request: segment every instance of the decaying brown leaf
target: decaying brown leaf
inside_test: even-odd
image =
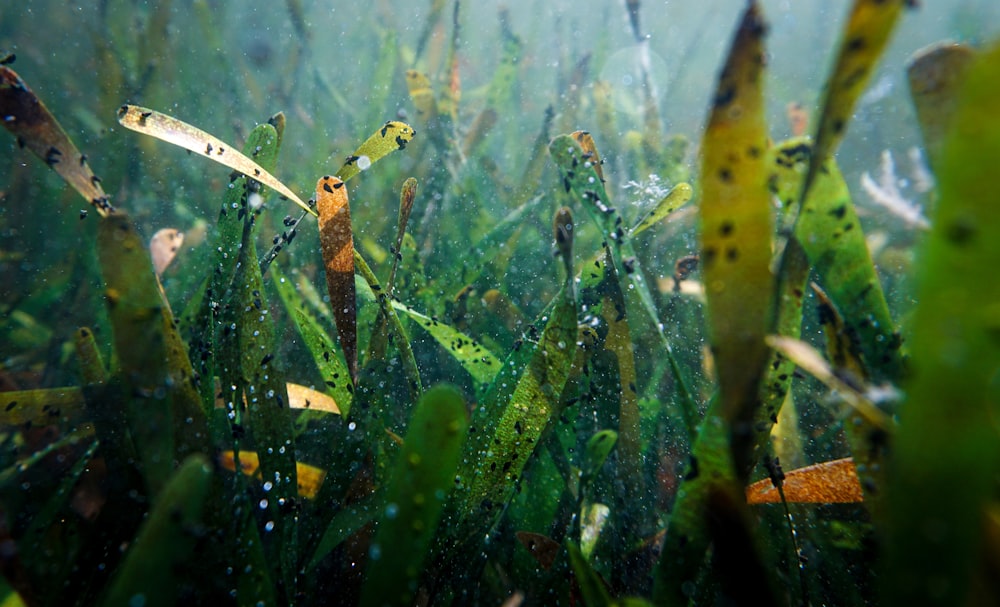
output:
[[[316,196],[321,246],[329,295],[340,342],[352,379],[356,384],[358,371],[357,350],[356,305],[354,276],[355,272],[353,238],[347,189],[342,180],[334,176],[324,176],[317,183]]]
[[[0,64],[0,116],[4,125],[15,137],[20,147],[27,147],[83,196],[103,217],[115,211],[100,184],[100,179],[91,171],[85,155],[81,154],[43,103],[14,71],[6,66]]]
[[[803,467],[786,473],[782,487],[786,501],[790,503],[858,503],[863,501],[862,489],[852,458],[844,458]],[[766,478],[750,485],[746,490],[747,504],[777,503],[781,501],[779,493],[770,479]]]

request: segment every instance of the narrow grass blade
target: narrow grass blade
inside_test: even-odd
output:
[[[564,287],[560,292],[540,340],[538,348],[523,371],[510,399],[492,430],[486,438],[487,442],[469,440],[461,470],[462,483],[466,486],[463,513],[473,520],[485,523],[503,509],[550,420],[559,413],[561,397],[576,350],[577,322],[576,304],[572,292]]]
[[[340,341],[352,380],[356,385],[358,372],[356,295],[354,278],[355,270],[353,238],[347,189],[338,177],[325,176],[318,181],[316,188],[316,197],[319,222],[320,241],[328,290]]]
[[[118,109],[118,121],[125,127],[143,134],[154,137],[201,155],[250,177],[273,189],[294,202],[304,210],[315,215],[313,210],[286,186],[265,169],[235,148],[210,134],[180,120],[153,110],[138,106],[125,104]]]
[[[203,456],[192,456],[185,461],[165,486],[134,542],[128,548],[125,559],[113,580],[103,603],[109,606],[118,605],[171,606],[180,603],[185,571],[190,572],[197,567],[198,528],[202,525],[212,471],[210,464]]]
[[[690,184],[683,182],[673,187],[637,224],[630,232],[630,236],[634,236],[657,224],[675,211],[687,204],[693,198],[693,190]]]
[[[386,505],[378,521],[378,527],[369,552],[369,568],[362,594],[361,605],[411,605],[416,594],[418,577],[436,531],[445,500],[452,487],[467,426],[465,405],[461,396],[455,389],[445,386],[437,386],[424,394],[417,406],[409,425],[403,448],[396,459],[395,467],[386,490]]]
[[[298,520],[292,508],[297,496],[297,471],[291,417],[283,371],[276,357],[275,325],[271,317],[252,237],[252,215],[245,218],[243,238],[229,305],[235,324],[235,339],[224,343],[223,348],[235,349],[238,356],[239,383],[245,394],[248,426],[256,446],[264,478],[274,484],[266,504],[276,534],[281,576],[286,594],[291,597],[295,594],[298,541],[297,534]]]
[[[675,357],[670,343],[667,338],[651,292],[641,266],[635,261],[636,255],[626,231],[623,218],[616,208],[612,206],[604,184],[597,174],[593,160],[587,158],[586,154],[575,139],[569,135],[559,135],[549,143],[549,153],[559,168],[563,178],[563,190],[574,195],[576,204],[582,205],[599,228],[610,248],[616,267],[625,267],[624,260],[628,257],[632,271],[623,276],[627,304],[639,306],[642,315],[634,315],[634,319],[644,318],[660,341],[680,394],[680,412],[692,437],[694,432],[697,405],[687,387],[688,383]]]
[[[392,307],[408,316],[420,327],[434,338],[472,377],[478,387],[490,384],[501,366],[500,361],[487,348],[468,336],[448,325],[433,319],[396,300],[392,300]]]
[[[719,79],[702,145],[701,198],[701,259],[706,295],[709,333],[718,375],[722,414],[738,435],[745,434],[758,402],[756,397],[768,354],[764,338],[772,321],[773,278],[770,270],[772,233],[770,196],[767,189],[767,136],[763,102],[765,25],[758,5],[754,1],[744,14]],[[740,437],[733,445],[734,450],[740,451]],[[733,453],[739,460],[746,454]],[[738,460],[737,470],[744,467]]]
[[[719,379],[719,390],[702,423],[692,448],[689,465],[671,512],[667,535],[655,574],[654,597],[656,603],[686,604],[716,531],[710,523],[716,515],[719,521],[730,519],[738,503],[726,497],[744,489],[738,478],[750,472],[748,463],[756,439],[751,425],[761,401],[757,397],[769,353],[764,338],[772,321],[771,227],[766,158],[767,137],[762,94],[765,26],[758,3],[751,1],[741,19],[718,81],[702,146],[701,257],[706,288],[709,333]]]
[[[363,171],[367,170],[375,163],[393,151],[404,149],[415,135],[414,129],[405,123],[397,121],[388,121],[374,133],[351,155],[346,158],[345,162],[335,175],[341,180],[345,182]]]
[[[861,387],[847,383],[841,378],[819,352],[805,342],[787,337],[777,336],[769,336],[765,339],[769,346],[828,387],[831,391],[836,391],[841,399],[881,432],[888,432],[894,425],[890,417],[873,404],[866,394],[862,392]]]
[[[335,345],[321,322],[310,313],[308,306],[297,291],[293,281],[285,276],[277,264],[273,264],[270,271],[275,287],[305,346],[312,358],[328,391],[335,401],[343,416],[348,417],[353,397],[353,388],[346,365],[339,354]]]
[[[913,3],[913,0],[854,0],[845,28],[841,34],[836,63],[826,83],[815,139],[815,151],[810,162],[799,198],[804,199],[820,169],[839,144],[845,133],[856,103],[864,91],[897,23],[904,7]]]
[[[397,232],[395,246],[391,251],[393,258],[390,273],[386,283],[386,289],[390,296],[394,293],[395,278],[402,255],[401,252],[406,229],[414,204],[418,181],[410,176],[404,183],[401,189],[397,223]]]
[[[841,312],[851,331],[857,334],[867,370],[874,379],[897,381],[901,377],[904,366],[901,337],[896,329],[847,186],[835,162],[831,159],[816,177],[795,222],[794,234],[819,274],[821,283]],[[782,142],[772,150],[770,186],[789,212],[795,214],[795,203],[805,166],[814,155],[814,149],[806,139],[799,138]]]
[[[617,408],[617,415],[611,418],[617,420],[617,459],[615,473],[615,484],[619,489],[615,503],[615,517],[622,522],[619,531],[625,544],[639,540],[640,527],[652,519],[641,505],[645,498],[645,483],[641,472],[643,456],[641,442],[638,380],[636,372],[634,346],[620,280],[610,250],[606,249],[604,259],[588,265],[582,273],[580,284],[581,305],[602,321],[599,328],[595,327],[600,338],[598,344],[611,356],[609,372],[601,373],[602,381],[618,385],[611,389],[611,406]]]
[[[604,605],[609,606],[615,604],[611,599],[604,582],[583,555],[577,546],[567,542],[566,546],[573,572],[585,605]]]
[[[86,156],[80,153],[59,124],[43,103],[14,71],[5,65],[0,65],[0,116],[5,127],[15,136],[20,147],[27,147],[55,171],[103,216],[113,213],[114,209],[100,184],[100,180],[89,167]]]
[[[939,174],[940,198],[921,260],[916,298],[920,303],[912,322],[912,374],[906,383],[907,401],[901,413],[889,474],[886,566],[882,574],[885,604],[962,605],[970,602],[995,603],[999,597],[981,594],[995,588],[988,577],[983,528],[987,508],[993,508],[997,475],[1000,470],[1000,442],[997,437],[997,404],[1000,400],[997,371],[1000,367],[1000,282],[994,279],[1000,263],[1000,201],[996,194],[997,160],[1000,156],[1000,125],[996,113],[1000,90],[1000,44],[994,44],[969,66],[944,148]]]
[[[306,568],[307,572],[311,571],[338,546],[384,512],[385,502],[385,491],[378,491],[358,501],[345,506],[331,518],[315,550],[313,557]]]
[[[387,321],[388,325],[395,336],[395,345],[399,350],[409,390],[415,402],[423,390],[419,371],[409,338],[390,302],[390,299],[363,257],[355,249],[354,254],[354,261],[359,273],[364,279],[371,290],[380,309],[380,313]]]
[[[117,213],[103,218],[99,227],[97,244],[105,286],[105,297],[113,330],[113,341],[119,365],[118,373],[130,390],[127,412],[131,434],[141,462],[141,470],[151,492],[156,495],[171,475],[175,448],[174,413],[166,391],[168,378],[167,347],[164,332],[164,304],[152,270],[152,264],[144,243],[126,215]]]

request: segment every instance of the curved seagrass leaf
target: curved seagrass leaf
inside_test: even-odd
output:
[[[597,172],[597,163],[592,152],[586,151],[572,135],[559,135],[549,143],[549,153],[561,171],[563,178],[563,188],[568,193],[572,192],[576,199],[576,203],[582,205],[599,226],[605,238],[610,242],[619,242],[624,234],[621,216],[615,208],[610,206],[611,202],[603,181]]]
[[[804,198],[820,168],[842,140],[856,103],[864,90],[905,6],[913,4],[913,0],[855,0],[840,39],[836,63],[826,83],[823,101],[816,132],[816,152],[811,159],[799,198]]]
[[[494,420],[477,433],[480,440],[468,440],[460,472],[461,481],[465,487],[462,513],[470,519],[475,531],[487,525],[503,509],[551,418],[559,415],[562,393],[576,352],[577,310],[572,291],[564,287],[557,297],[537,349],[522,372],[513,393],[501,412],[494,409]]]
[[[1000,444],[997,421],[1000,385],[996,378],[1000,363],[1000,282],[995,277],[1000,264],[1000,200],[997,196],[997,160],[1000,156],[1000,121],[997,116],[997,101],[1000,97],[1000,43],[995,43],[969,66],[944,148],[938,176],[940,197],[920,264],[911,339],[912,373],[905,384],[907,396],[894,443],[889,477],[886,558],[882,576],[885,604],[961,605],[973,602],[996,603],[995,586],[984,577],[987,558],[983,531],[984,513],[994,505],[997,475],[1000,471]]]
[[[793,236],[788,239],[782,254],[777,278],[778,282],[775,305],[777,306],[775,331],[780,335],[797,339],[801,333],[803,313],[803,300],[811,267],[808,257],[799,241]],[[766,372],[760,389],[761,405],[757,411],[753,426],[755,437],[752,453],[747,463],[760,461],[762,447],[770,440],[773,426],[777,423],[792,384],[796,364],[779,352],[772,350],[765,368]]]
[[[331,518],[311,560],[306,569],[310,572],[339,545],[377,517],[384,510],[385,500],[385,490],[379,490],[345,506]]]
[[[353,387],[346,366],[322,323],[309,312],[309,307],[297,290],[291,279],[285,277],[278,264],[272,264],[270,271],[275,286],[287,312],[292,319],[306,348],[310,353],[324,383],[344,417],[348,417],[353,397]]]
[[[769,346],[832,390],[849,406],[862,416],[866,422],[872,425],[882,432],[889,432],[894,426],[891,417],[873,404],[864,390],[864,386],[846,382],[841,377],[818,351],[808,344],[800,340],[782,336],[767,336],[766,341]]]
[[[97,238],[97,245],[105,287],[104,293],[113,331],[113,342],[119,366],[117,373],[126,384],[128,397],[123,401],[114,401],[125,409],[120,412],[128,421],[129,431],[141,462],[140,470],[153,495],[165,484],[172,471],[175,444],[173,407],[167,395],[168,379],[167,347],[165,335],[165,304],[153,273],[151,259],[142,240],[127,215],[116,213],[101,218]]]
[[[616,378],[618,385],[611,393],[617,395],[617,423],[617,452],[616,485],[622,488],[616,505],[622,512],[630,511],[624,518],[638,521],[642,519],[641,507],[636,497],[644,494],[644,481],[641,474],[642,456],[637,380],[633,340],[629,325],[624,296],[610,249],[605,249],[604,259],[587,266],[581,273],[580,290],[581,304],[587,306],[588,311],[602,320],[606,331],[597,331],[604,336],[599,343],[612,355],[614,368],[607,378]]]
[[[379,160],[394,151],[404,149],[414,136],[415,132],[408,124],[397,121],[388,121],[374,133],[351,155],[347,157],[344,164],[338,171],[336,176],[345,182],[361,172],[366,170]]]
[[[253,213],[250,207],[250,197],[255,188],[249,178],[241,175],[232,181],[225,190],[217,219],[211,259],[211,271],[205,281],[203,290],[185,312],[183,323],[190,350],[202,354],[193,357],[202,378],[219,377],[222,384],[234,390],[241,385],[237,346],[225,345],[234,335],[235,311],[239,304],[236,300],[234,286],[241,288],[234,280],[244,245],[245,220],[248,212]],[[272,170],[276,167],[280,138],[276,128],[268,123],[256,125],[247,138],[243,150],[265,169]],[[203,381],[201,387],[202,400],[206,407],[211,408],[217,396],[213,381]],[[242,424],[242,412],[236,409],[234,423]],[[248,242],[254,231],[252,227],[247,235]]]
[[[816,177],[798,217],[794,230],[795,236],[819,274],[821,283],[844,317],[850,331],[856,335],[869,373],[875,379],[898,380],[902,373],[904,361],[901,349],[901,338],[895,327],[847,186],[835,162],[830,159]],[[781,143],[772,150],[770,185],[774,194],[794,213],[794,202],[800,191],[802,175],[814,150],[806,138],[795,138]]]
[[[743,14],[718,81],[702,146],[701,259],[703,266],[712,350],[716,360],[720,387],[694,439],[689,465],[672,510],[665,542],[655,573],[654,598],[658,604],[686,604],[690,596],[685,590],[697,578],[712,538],[713,496],[742,492],[743,484],[737,480],[741,470],[747,470],[755,438],[750,426],[760,402],[757,396],[769,352],[764,340],[771,318],[773,279],[770,272],[771,243],[770,198],[767,189],[766,152],[767,138],[762,95],[765,27],[758,3],[752,1]]]
[[[767,137],[763,100],[765,25],[756,3],[752,3],[744,15],[719,79],[702,145],[701,197],[701,265],[705,284],[709,334],[716,363],[723,417],[730,422],[745,422],[752,418],[758,387],[768,352],[764,339],[771,324],[773,279],[769,266],[771,259],[771,204],[767,186]]]
[[[618,438],[618,433],[612,430],[603,430],[594,434],[587,442],[584,461],[581,471],[583,480],[593,479],[599,471],[615,446]]]
[[[357,383],[358,366],[357,351],[356,299],[354,273],[355,269],[353,238],[347,189],[339,177],[324,176],[317,182],[316,191],[317,210],[319,214],[320,241],[329,296],[340,341],[352,382]]]
[[[467,424],[465,405],[461,395],[452,387],[440,385],[427,391],[419,401],[408,428],[403,448],[396,458],[394,469],[386,490],[386,505],[379,519],[377,530],[369,551],[368,573],[362,592],[361,605],[411,605],[416,594],[418,577],[436,531],[446,497],[453,486]]]
[[[397,221],[397,232],[395,245],[392,251],[393,258],[389,276],[386,282],[386,291],[391,297],[394,291],[395,278],[402,255],[401,252],[406,229],[413,207],[418,183],[415,178],[410,177],[403,184],[400,194],[400,200]]]
[[[323,411],[335,414],[340,414],[341,412],[336,402],[332,397],[305,386],[293,383],[287,383],[286,386],[289,399],[289,406],[294,409],[305,409],[315,411]]]
[[[316,215],[314,211],[286,186],[265,169],[235,148],[210,134],[175,118],[147,108],[127,104],[121,106],[118,111],[119,123],[130,129],[165,141],[199,154],[235,170],[262,183],[290,199],[307,212]]]
[[[785,501],[789,503],[855,503],[863,501],[862,488],[856,472],[856,467],[851,457],[816,464],[786,472],[782,484]],[[746,496],[748,504],[781,503],[781,496],[768,477],[747,487]]]
[[[153,508],[134,541],[128,548],[125,559],[111,583],[103,604],[110,606],[115,605],[141,604],[148,607],[177,605],[180,600],[179,590],[184,586],[181,582],[186,581],[183,572],[192,570],[196,566],[199,535],[197,531],[204,524],[203,515],[213,469],[206,458],[200,455],[188,457],[171,478],[155,501]]]
[[[320,411],[340,415],[339,407],[333,398],[321,392],[305,386],[288,382],[286,386],[289,402],[289,407],[293,409],[303,409],[313,411]],[[217,379],[215,390],[217,394],[214,406],[218,409],[224,409],[228,404],[221,391],[221,383]],[[244,406],[246,401],[244,396]]]
[[[501,366],[500,361],[486,347],[454,328],[431,318],[398,301],[393,298],[392,307],[404,313],[438,342],[472,377],[478,386],[488,385],[493,379]]]
[[[219,370],[224,385],[236,386],[246,399],[246,410],[239,419],[245,420],[257,450],[263,476],[274,484],[265,505],[267,513],[273,523],[272,535],[284,591],[292,597],[296,591],[297,539],[298,517],[290,506],[297,497],[296,467],[292,423],[283,370],[276,359],[275,325],[270,313],[253,237],[253,213],[244,217],[244,227],[236,270],[227,299],[223,334],[216,347],[230,357]]]
[[[638,305],[656,333],[664,350],[680,394],[680,412],[690,433],[694,433],[696,405],[687,386],[687,382],[673,354],[672,347],[666,336],[652,295],[629,238],[621,215],[615,208],[610,206],[610,200],[602,180],[598,175],[592,158],[588,157],[577,141],[571,135],[559,135],[549,143],[549,153],[559,168],[563,178],[563,188],[577,204],[581,204],[599,228],[610,248],[616,267],[625,268],[624,260],[629,259],[629,267],[633,270],[621,276],[625,285],[622,291],[626,293],[628,305]],[[634,319],[643,317],[635,314]]]
[[[20,147],[26,146],[67,182],[103,216],[115,211],[100,184],[100,179],[94,175],[87,162],[86,156],[80,153],[59,124],[42,102],[13,70],[4,65],[0,65],[0,116],[5,127],[15,136]]]
[[[630,232],[630,236],[634,236],[655,225],[672,213],[687,204],[693,198],[693,190],[690,184],[683,182],[673,187],[637,224]]]
[[[573,572],[585,605],[613,605],[611,598],[605,583],[583,555],[576,545],[567,541],[566,546]]]
[[[907,67],[910,92],[931,166],[935,171],[939,170],[942,160],[942,150],[949,126],[955,112],[962,81],[968,67],[976,56],[975,51],[967,45],[945,42],[917,51]]]
[[[78,425],[70,432],[29,455],[18,459],[13,465],[0,471],[0,486],[6,485],[14,480],[17,476],[29,471],[33,466],[42,462],[48,457],[61,451],[64,457],[67,450],[76,447],[81,444],[89,444],[83,456],[84,468],[96,450],[98,444],[94,437],[94,425],[87,423]],[[57,501],[62,498],[64,506],[72,494],[72,489],[84,471],[77,462],[68,479],[63,481],[63,487],[53,499]],[[37,514],[31,525],[37,527],[36,532],[43,533],[54,522],[50,519],[38,521]],[[54,504],[52,508],[60,508]]]
[[[362,256],[355,249],[354,254],[354,261],[359,273],[369,288],[370,293],[379,306],[381,318],[385,318],[395,337],[395,344],[402,358],[403,368],[411,394],[415,402],[422,391],[422,387],[419,371],[409,338],[392,306],[385,290],[380,285],[376,276]],[[389,334],[387,330],[379,339],[383,339],[387,342]],[[370,358],[366,363],[374,362]],[[371,354],[375,354],[372,350],[368,350]]]

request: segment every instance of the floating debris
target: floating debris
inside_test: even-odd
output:
[[[161,276],[165,269],[171,264],[184,241],[184,233],[174,228],[163,228],[155,233],[150,242],[150,251],[153,263],[154,270],[157,276]]]
[[[877,183],[867,171],[862,173],[860,183],[873,202],[877,204],[905,222],[908,227],[926,230],[930,229],[930,222],[923,214],[921,206],[904,198],[898,187],[900,180],[895,171],[895,164],[890,150],[882,150],[880,168]]]

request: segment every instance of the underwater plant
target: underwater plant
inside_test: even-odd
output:
[[[590,65],[610,54],[598,39],[589,52],[562,63],[555,91],[534,90],[532,45],[511,8],[499,10],[495,65],[479,89],[466,85],[466,3],[433,0],[411,44],[387,8],[364,35],[377,50],[363,107],[318,67],[311,12],[289,0],[286,16],[296,42],[266,87],[261,76],[277,51],[256,40],[243,56],[223,54],[228,67],[217,88],[247,91],[231,136],[218,137],[194,124],[220,123],[193,110],[190,123],[172,96],[204,81],[166,86],[164,61],[191,32],[173,33],[169,8],[151,8],[134,16],[146,40],[135,48],[100,35],[93,43],[105,78],[130,93],[113,101],[119,128],[85,144],[29,85],[51,93],[9,54],[0,66],[0,112],[16,162],[50,167],[87,204],[70,225],[54,220],[45,233],[56,253],[36,252],[22,235],[40,213],[71,215],[61,184],[32,185],[11,174],[0,228],[25,244],[0,250],[0,273],[30,278],[4,291],[0,327],[0,568],[4,605],[417,605],[990,604],[997,601],[998,343],[1000,284],[988,278],[1000,260],[993,168],[1000,157],[1000,47],[945,43],[919,52],[908,66],[909,89],[933,178],[925,216],[884,153],[878,180],[844,167],[838,150],[853,128],[893,33],[915,3],[904,0],[853,0],[817,108],[796,102],[790,139],[774,139],[768,82],[773,35],[760,2],[745,2],[711,88],[703,133],[670,133],[639,0],[623,3],[630,48],[628,99]],[[304,107],[316,98],[348,115],[332,143]],[[877,238],[881,219],[851,199],[858,183],[904,230]],[[193,2],[204,45],[223,49],[212,3]],[[256,97],[286,108],[250,128],[241,123]],[[888,261],[907,259],[916,242],[919,265],[893,272]],[[394,94],[413,116],[390,110]],[[108,33],[123,25],[102,12]],[[525,137],[527,114],[541,122]],[[319,93],[297,96],[306,81]]]

